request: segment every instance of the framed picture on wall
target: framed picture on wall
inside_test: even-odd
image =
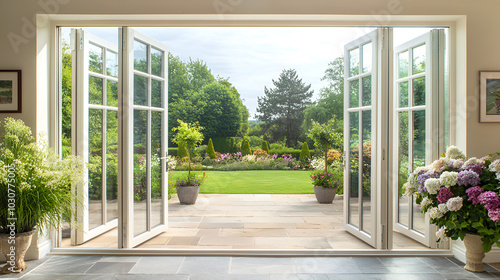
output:
[[[22,113],[22,77],[21,70],[0,70],[0,113]]]
[[[500,71],[480,71],[480,122],[500,122]]]

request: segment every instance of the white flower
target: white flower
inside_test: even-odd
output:
[[[450,198],[447,203],[446,203],[449,210],[452,211],[457,211],[461,209],[463,205],[463,199],[460,197],[453,197],[455,198]]]
[[[446,229],[448,229],[445,226],[441,227],[436,233],[436,237],[437,235],[438,240],[445,241],[449,240],[448,239],[447,235],[446,234]]]
[[[475,165],[480,164],[479,160],[475,157],[472,157],[470,158],[466,161],[465,162],[462,167],[463,168],[465,168],[470,165]]]
[[[431,166],[432,171],[436,173],[440,173],[444,171],[447,167],[448,169],[448,163],[449,159],[444,158],[440,158],[432,163]]]
[[[418,176],[412,173],[410,173],[408,177],[408,184],[409,184],[413,187],[414,187],[418,188],[419,184],[418,185],[417,178]]]
[[[405,192],[404,196],[408,196],[409,197],[416,193],[418,189],[418,185],[416,188],[414,185],[409,184],[409,182],[408,182],[406,183],[405,183],[403,187],[404,187]]]
[[[418,174],[422,173],[420,172],[424,173],[428,171],[429,171],[429,167],[427,166],[420,166],[422,167],[417,167],[413,173],[417,175],[418,177]]]
[[[494,161],[489,165],[489,170],[493,172],[500,173],[500,159],[498,159]]]
[[[422,209],[423,208],[424,208],[429,205],[432,205],[432,200],[427,197],[423,197],[425,198],[422,200],[420,204]]]
[[[453,186],[457,183],[458,173],[453,171],[451,172],[446,171],[442,173],[439,179],[441,184],[447,187]]]
[[[441,204],[439,204],[438,207],[439,212],[443,214],[443,215],[447,213],[450,210],[447,208],[447,204],[445,203]]]
[[[437,207],[433,207],[428,210],[431,220],[432,219],[438,219],[442,217],[443,217],[443,215],[439,210]]]
[[[485,156],[480,159],[479,158],[479,163],[483,165],[485,165],[486,161],[490,161],[490,162],[494,159],[491,156],[487,155],[488,156]]]
[[[436,178],[430,178],[425,181],[425,187],[429,193],[430,194],[437,194],[441,187],[440,180]]]
[[[460,149],[455,146],[449,146],[446,152],[446,157],[450,159],[465,159],[465,155],[464,154]]]
[[[453,160],[453,167],[457,169],[463,168],[462,167],[465,161],[463,160],[465,159],[455,159],[457,160]]]

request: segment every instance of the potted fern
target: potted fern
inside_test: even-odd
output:
[[[72,212],[72,203],[77,200],[71,190],[71,185],[83,182],[85,165],[81,157],[70,156],[62,160],[50,149],[46,143],[38,143],[32,135],[31,130],[20,120],[8,118],[3,122],[4,133],[1,137],[0,148],[0,207],[0,239],[2,250],[6,257],[8,263],[2,268],[1,273],[20,273],[28,266],[24,261],[24,256],[31,242],[32,236],[37,232],[42,235],[46,229],[59,228],[65,217],[70,217]]]
[[[199,188],[205,178],[205,173],[202,175],[195,174],[191,172],[191,151],[204,140],[201,131],[203,128],[198,125],[198,123],[186,123],[180,120],[178,120],[179,126],[172,129],[176,133],[173,142],[179,145],[184,145],[187,151],[188,165],[188,172],[186,177],[177,180],[175,184],[179,200],[181,204],[193,204],[196,202],[199,192]]]

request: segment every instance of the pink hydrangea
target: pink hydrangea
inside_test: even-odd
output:
[[[488,211],[488,215],[492,221],[496,222],[500,221],[500,209],[494,209],[496,210],[492,210]]]
[[[495,192],[491,191],[488,191],[483,193],[478,197],[481,204],[488,210],[498,210],[500,207],[500,198]]]
[[[441,188],[438,195],[437,196],[438,201],[441,203],[446,203],[453,195],[453,194],[449,188],[443,187],[445,188]]]
[[[480,203],[479,199],[479,195],[481,195],[484,191],[484,189],[478,186],[474,187],[472,187],[467,189],[466,192],[469,197],[468,201],[470,201],[474,204],[478,204]]]

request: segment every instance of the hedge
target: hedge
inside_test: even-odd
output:
[[[269,153],[271,156],[275,154],[276,154],[279,156],[286,155],[284,154],[291,155],[292,155],[292,157],[298,160],[299,160],[301,151],[301,149],[284,148],[285,149],[278,149],[280,150],[275,149],[271,149]],[[314,154],[315,150],[310,150],[310,154]]]

